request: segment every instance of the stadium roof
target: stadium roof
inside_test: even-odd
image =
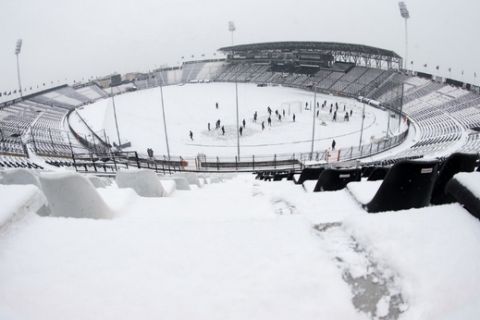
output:
[[[327,51],[338,51],[355,52],[363,54],[377,55],[388,56],[394,58],[400,59],[401,57],[393,51],[370,46],[353,44],[330,42],[313,42],[291,41],[286,42],[271,42],[248,44],[224,47],[220,48],[219,51],[225,51],[223,52],[233,51],[237,52],[246,51],[271,50],[295,50],[295,49]]]

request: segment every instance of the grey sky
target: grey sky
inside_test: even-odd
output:
[[[230,43],[227,22],[232,19],[238,27],[234,37],[237,44],[254,42],[300,40],[349,42],[382,47],[404,55],[404,25],[399,13],[397,0],[244,0],[240,1],[218,0],[47,0],[1,0],[0,11],[0,90],[16,89],[17,84],[14,48],[17,38],[23,38],[24,44],[21,56],[22,80],[25,87],[48,81],[79,79],[114,72],[145,71],[164,64],[174,64],[181,61],[180,56],[198,56],[203,53],[210,55],[217,49]],[[480,25],[480,0],[410,0],[406,3],[412,16],[409,21],[410,39],[409,60],[413,60],[416,69],[425,70],[423,64],[428,63],[428,71],[448,76],[448,67],[452,68],[451,77],[474,81],[473,72],[479,73],[475,83],[480,82],[480,43],[477,36]],[[436,65],[440,65],[440,71],[434,70]]]

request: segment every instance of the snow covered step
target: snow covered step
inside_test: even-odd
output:
[[[1,201],[0,212],[0,230],[4,228],[11,223],[20,219],[26,214],[30,212],[36,213],[40,208],[46,204],[46,199],[37,187],[33,185],[0,185],[0,197]]]
[[[75,173],[45,173],[40,176],[40,181],[43,193],[47,197],[52,216],[81,218],[104,219],[113,217],[113,213],[97,192],[93,184],[85,177]]]

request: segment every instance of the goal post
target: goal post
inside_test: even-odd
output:
[[[289,116],[295,113],[297,114],[302,113],[303,109],[302,108],[302,102],[298,100],[294,100],[296,101],[290,101],[284,102],[280,105],[280,109],[282,110],[284,109]]]

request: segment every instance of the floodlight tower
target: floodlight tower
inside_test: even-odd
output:
[[[117,116],[115,101],[114,97],[113,88],[112,84],[110,84],[110,89],[113,109],[114,115],[115,125],[117,134],[118,142],[118,148],[121,149],[122,144],[121,142],[119,128]]]
[[[237,141],[237,156],[239,162],[240,160],[240,147],[239,126],[239,116],[238,95],[238,83],[236,77],[235,79],[235,84],[236,104],[236,121]],[[229,21],[228,24],[228,29],[231,33],[232,56],[232,60],[234,56],[233,44],[234,44],[233,38],[233,34],[236,29],[236,28],[233,21]]]
[[[19,89],[20,96],[23,97],[21,82],[20,72],[19,59],[19,54],[21,53],[22,43],[22,39],[18,39],[16,45],[15,51],[17,67],[17,74]]]
[[[399,4],[400,13],[405,22],[405,52],[404,63],[404,67],[405,71],[407,69],[408,55],[408,24],[407,22],[410,17],[410,15],[406,5],[402,0]]]
[[[235,25],[233,21],[229,21],[228,24],[228,28],[231,33],[231,44],[233,47],[234,41],[234,32],[236,29]]]
[[[161,103],[163,119],[164,131],[165,136],[167,153],[168,161],[172,160],[171,159],[169,145],[167,130],[167,126],[166,119],[164,101],[163,90],[163,86],[161,82],[158,79],[158,77],[155,77],[157,83],[160,89],[161,99]],[[159,77],[161,74],[162,73],[159,73]]]
[[[312,111],[312,136],[311,145],[310,160],[312,160],[314,151],[315,137],[315,119],[317,104],[316,100],[317,96],[317,88],[316,88],[318,83],[319,82],[315,83],[312,82],[313,84],[314,97],[313,108],[311,105]]]

